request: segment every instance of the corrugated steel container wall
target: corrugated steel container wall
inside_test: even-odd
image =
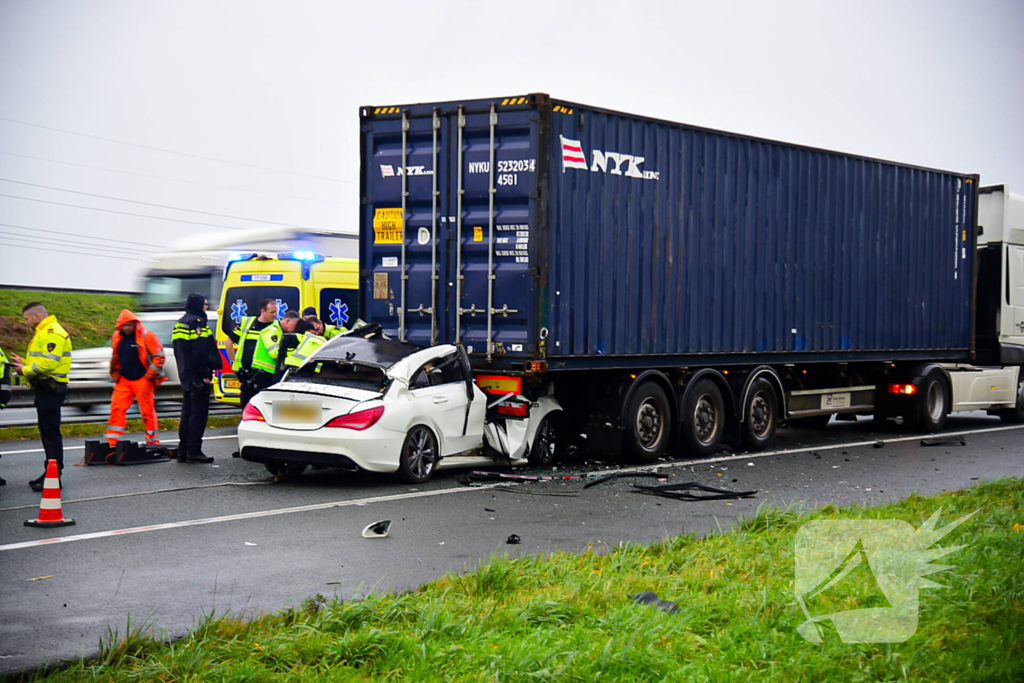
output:
[[[494,366],[515,369],[525,359],[546,358],[553,369],[640,365],[888,358],[967,358],[972,347],[976,178],[730,134],[535,97],[507,98],[388,108],[382,117],[363,111],[362,312],[397,334],[400,274],[394,266],[402,245],[377,242],[372,227],[376,210],[400,205],[400,183],[391,167],[400,168],[401,111],[408,119],[406,161],[433,171],[432,152],[437,149],[437,209],[431,206],[434,178],[407,172],[406,269],[406,333],[411,342],[430,343],[431,319],[422,312],[436,295],[437,342],[464,341],[478,358],[486,347],[486,298],[490,241],[513,235],[528,242],[508,251],[495,247],[492,307],[517,311],[493,316]],[[496,165],[517,174],[495,187],[494,236],[487,202],[491,189],[480,164],[489,159],[492,127]],[[391,289],[379,300],[372,295],[375,275]],[[437,239],[424,244],[422,228],[439,229]],[[440,280],[432,292],[429,282],[432,257]],[[458,197],[462,198],[462,232],[458,233]],[[488,114],[495,103],[496,125]]]
[[[547,276],[553,300],[549,318],[548,356],[801,353],[857,357],[864,351],[967,351],[972,347],[975,186],[974,178],[699,129],[565,104],[574,114],[561,114],[556,101],[551,136],[553,157],[547,218],[553,248],[548,251]]]

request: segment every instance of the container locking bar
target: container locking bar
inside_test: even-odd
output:
[[[432,257],[431,280],[431,305],[430,309],[431,319],[431,347],[437,343],[437,282],[439,278],[437,271],[437,204],[439,193],[437,187],[438,179],[438,132],[440,128],[440,120],[437,106],[433,111],[432,122],[433,144],[432,179]]]
[[[410,126],[407,111],[402,110],[402,163],[401,174],[402,178],[401,211],[402,220],[401,255],[401,296],[399,312],[399,341],[406,341],[405,319],[406,307],[406,282],[408,278],[406,266],[406,224],[408,219],[407,214],[407,199],[409,195],[407,188],[407,137]]]
[[[494,267],[493,263],[494,255],[494,198],[496,191],[494,182],[495,178],[495,132],[498,118],[493,101],[490,105],[489,127],[490,131],[489,156],[489,182],[488,253],[488,296],[487,307],[491,314],[487,318],[487,351],[486,358],[487,362],[491,362],[494,348],[492,319],[493,311]]]
[[[462,289],[462,283],[464,279],[461,262],[462,226],[462,198],[465,192],[463,185],[463,130],[466,124],[466,119],[464,113],[464,108],[461,104],[457,110],[457,125],[458,129],[457,140],[457,183],[456,206],[456,297],[456,319],[455,340],[457,344],[461,341]]]

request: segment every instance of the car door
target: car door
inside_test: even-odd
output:
[[[415,410],[420,414],[427,416],[438,430],[441,442],[440,448],[443,456],[459,453],[479,446],[482,439],[482,411],[478,410],[480,417],[474,421],[481,423],[470,429],[466,419],[473,423],[474,414],[467,415],[467,406],[472,414],[477,402],[470,403],[463,369],[458,352],[424,363],[413,375],[409,384]]]

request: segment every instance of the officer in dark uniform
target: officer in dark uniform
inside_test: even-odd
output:
[[[221,367],[221,360],[213,334],[207,324],[208,302],[202,294],[192,293],[188,297],[184,316],[178,320],[172,332],[173,347],[183,393],[177,457],[178,462],[205,463],[213,462],[213,458],[202,452],[202,440],[207,424],[213,372]]]

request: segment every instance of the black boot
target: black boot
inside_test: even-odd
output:
[[[187,457],[187,462],[192,463],[210,463],[214,462],[214,458],[206,455],[201,452],[195,455],[191,455]]]
[[[44,474],[35,479],[31,480],[29,484],[33,491],[42,491],[43,484],[45,480],[45,472]]]

